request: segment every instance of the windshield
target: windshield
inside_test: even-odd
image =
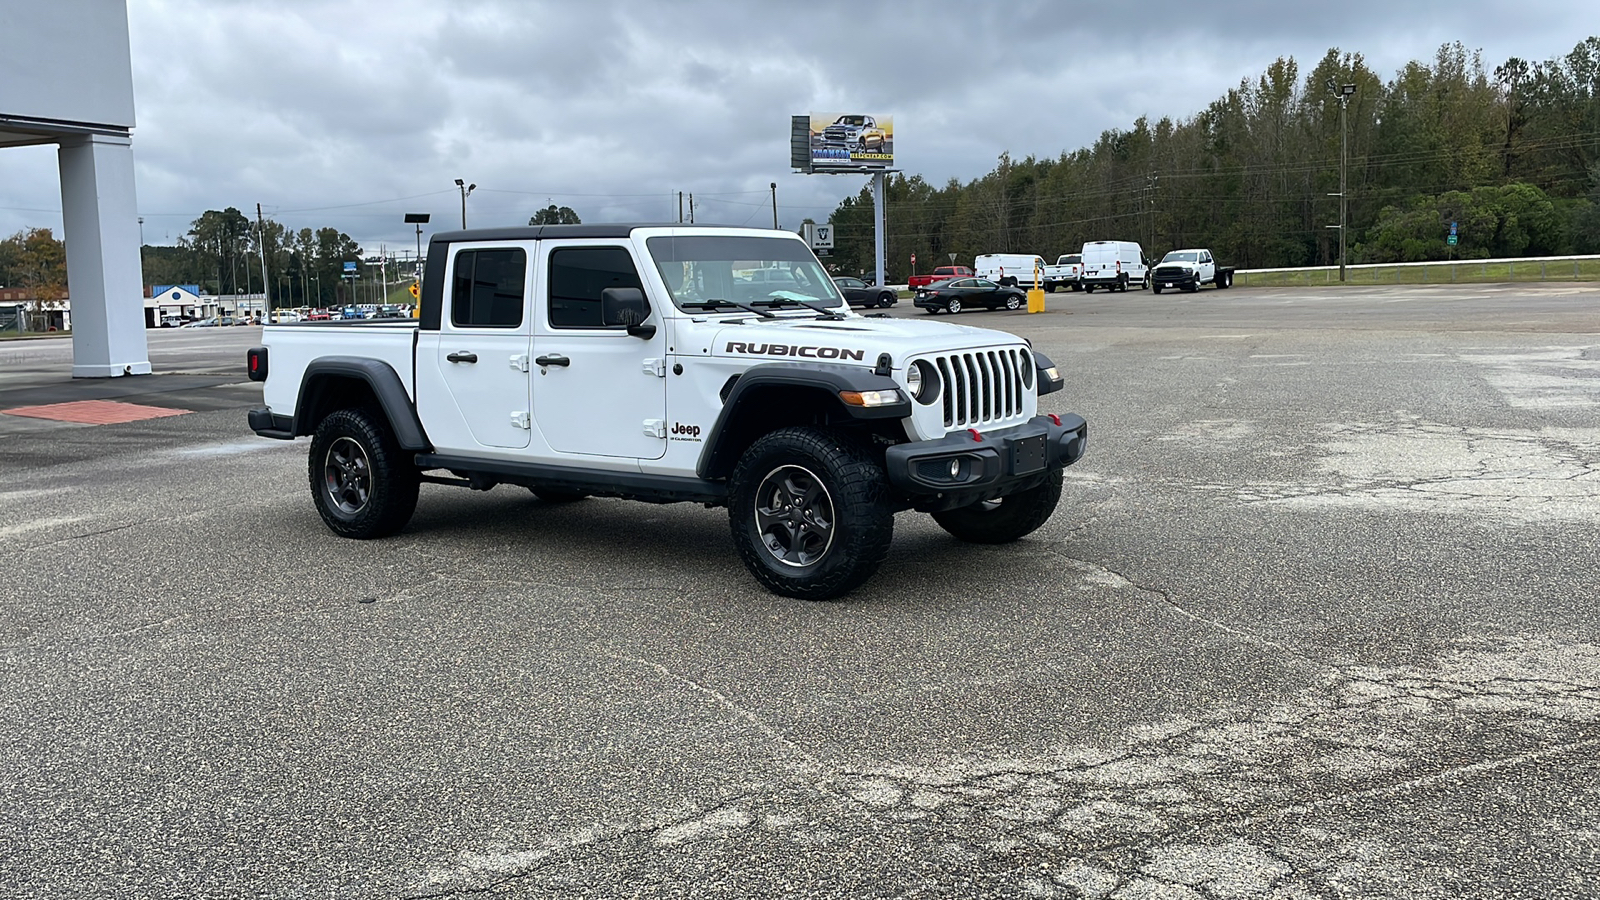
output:
[[[809,248],[799,240],[769,237],[662,236],[646,241],[653,260],[676,305],[701,304],[715,300],[749,303],[755,301],[797,301],[827,307],[840,307],[844,302],[835,285]]]
[[[1162,260],[1162,262],[1198,262],[1198,253],[1193,251],[1175,251],[1167,254]]]
[[[851,126],[865,126],[865,117],[857,115],[848,115],[838,118],[835,124],[839,124]]]

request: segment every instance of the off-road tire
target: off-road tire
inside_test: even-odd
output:
[[[774,431],[757,440],[742,456],[730,477],[729,518],[734,543],[748,571],[770,592],[807,601],[839,598],[871,578],[887,555],[894,530],[886,472],[867,447],[838,432],[814,427],[792,427]],[[785,534],[782,520],[792,508],[800,524],[811,523],[813,531],[803,539],[815,540],[815,525],[827,524],[827,542],[808,560],[790,549],[804,545]],[[815,485],[822,489],[813,501],[786,506],[777,500],[785,495],[788,486],[806,487]],[[770,525],[768,534],[759,527],[758,505],[764,505]]]
[[[1049,519],[1055,510],[1062,492],[1064,470],[1056,469],[1049,473],[1043,484],[1002,498],[995,502],[975,504],[957,509],[932,513],[934,520],[951,535],[962,541],[985,544],[1001,544],[1013,542],[1035,531]]]
[[[583,493],[538,487],[530,487],[529,489],[538,499],[547,504],[560,504],[571,503],[585,499],[589,496]]]
[[[418,498],[420,473],[397,442],[385,415],[375,408],[340,409],[323,418],[312,439],[308,460],[308,474],[314,504],[326,525],[336,534],[353,539],[373,539],[397,534],[412,518]]]

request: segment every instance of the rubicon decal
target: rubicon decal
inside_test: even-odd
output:
[[[864,351],[844,348],[774,344],[761,344],[742,342],[728,342],[725,349],[726,353],[821,359],[864,360]]]

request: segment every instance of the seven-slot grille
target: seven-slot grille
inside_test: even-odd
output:
[[[1023,415],[1025,398],[1033,382],[1033,361],[1028,351],[1022,348],[963,352],[933,357],[929,360],[939,374],[945,426],[965,428],[991,423]]]

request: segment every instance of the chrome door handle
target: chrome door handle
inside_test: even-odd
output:
[[[460,351],[462,352],[453,352],[447,355],[446,359],[452,363],[476,363],[478,359],[477,355],[472,352]]]
[[[541,367],[558,366],[569,366],[571,361],[568,357],[561,355],[543,355],[535,358],[535,363]]]

